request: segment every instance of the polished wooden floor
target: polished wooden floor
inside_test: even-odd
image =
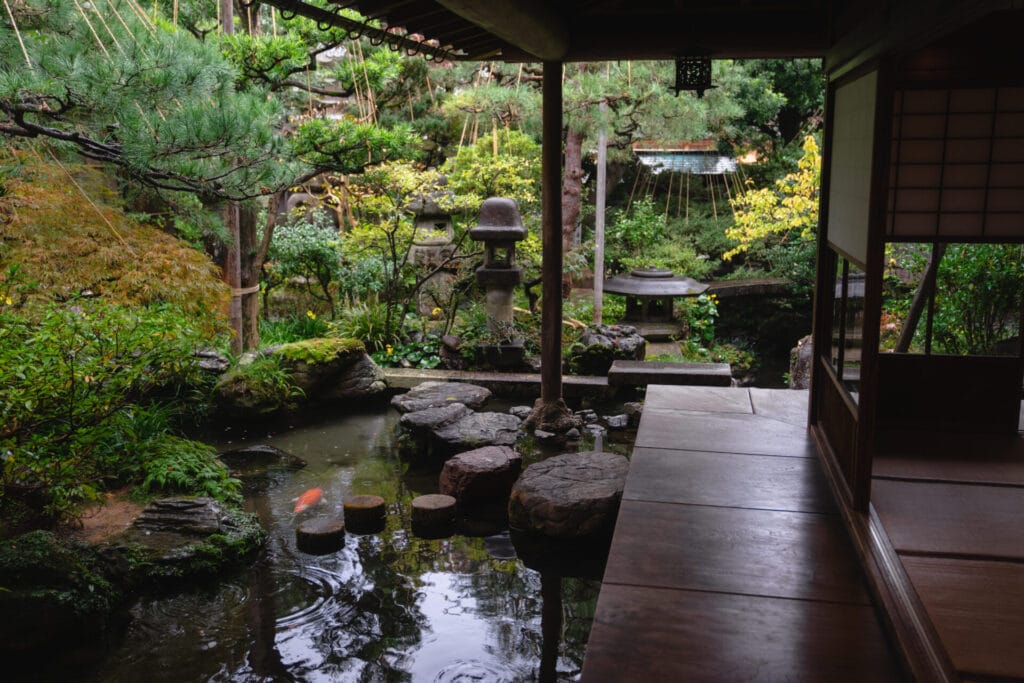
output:
[[[883,441],[884,451],[875,457],[872,503],[942,644],[959,674],[968,681],[1024,681],[1024,440],[1018,436],[999,437],[959,434],[917,434],[891,435]]]
[[[581,675],[584,682],[727,681],[902,681],[902,672],[878,620],[853,551],[819,465],[806,428],[806,392],[650,385]]]

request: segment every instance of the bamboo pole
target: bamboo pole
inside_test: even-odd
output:
[[[677,211],[676,216],[677,220],[680,217],[682,209],[682,200],[683,184],[682,179],[678,186],[677,193]],[[689,177],[689,173],[684,173],[688,184]]]
[[[644,168],[642,164],[638,171],[631,190],[629,198],[627,202],[626,211],[628,212],[630,208],[642,174]]]
[[[360,42],[356,41],[361,66],[365,81],[367,96],[367,104],[370,115],[370,119],[375,125],[377,122],[375,97],[370,84],[368,76],[368,71],[365,64],[365,59]]]
[[[714,179],[714,175],[707,175],[710,192],[712,202],[714,217],[717,226],[718,223],[718,218],[716,202],[715,198]]]
[[[144,53],[146,52],[145,48],[128,26],[124,19],[113,2],[113,0],[107,0],[108,6],[125,30],[127,34],[131,37],[136,46]]]
[[[118,50],[123,55],[127,54],[115,35],[111,30],[105,18],[94,3],[90,3],[90,7],[96,15]]]
[[[467,115],[463,126],[458,145],[458,150],[461,150],[463,145],[467,130],[468,129],[469,119],[468,115]]]
[[[33,70],[33,65],[30,59],[21,34],[16,22],[11,8],[7,0],[3,0],[9,18],[29,70]]]
[[[95,29],[77,0],[73,0],[74,5],[86,24],[90,31],[98,46],[105,56],[109,59],[110,55]]]
[[[733,205],[732,196],[729,186],[729,180],[727,174],[723,174],[723,182],[727,196],[730,208],[732,212],[734,219],[735,217],[735,209]]]
[[[425,74],[425,78],[429,96],[431,101],[432,108],[436,108],[436,103],[434,95],[434,89],[428,73]]]
[[[685,216],[685,225],[689,226],[689,209],[690,187],[690,175],[691,174],[687,173],[686,178],[686,193]]]
[[[665,210],[664,215],[666,223],[667,222],[671,198],[672,198],[672,191],[674,176],[670,171],[669,176],[669,182],[666,201]]]

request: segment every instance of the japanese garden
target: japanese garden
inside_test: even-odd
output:
[[[287,3],[233,0],[4,0],[0,50],[0,651],[16,680],[579,680],[616,513],[649,383],[679,373],[683,384],[806,390],[808,367],[799,360],[812,332],[827,83],[820,58],[711,59],[708,89],[679,86],[679,61],[572,61],[561,66],[562,127],[545,131],[541,91],[546,72],[537,60],[469,59],[328,0],[304,0],[308,17]],[[886,243],[879,349],[962,355],[999,354],[1018,342],[1024,257],[1019,244]],[[556,292],[545,284],[543,138],[557,135],[561,254]],[[557,373],[567,409],[553,420],[539,401],[553,295],[558,301]],[[859,312],[853,266],[834,284],[845,305],[835,319],[853,320]],[[854,333],[845,338],[847,367],[859,367]],[[585,473],[570,495],[562,467]]]

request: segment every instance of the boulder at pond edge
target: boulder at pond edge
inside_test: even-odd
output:
[[[244,364],[240,363],[223,375],[214,388],[214,400],[218,409],[228,416],[244,419],[254,419],[296,409],[302,406],[360,400],[381,395],[386,389],[384,373],[366,353],[363,342],[353,339],[331,338],[315,338],[283,345]]]

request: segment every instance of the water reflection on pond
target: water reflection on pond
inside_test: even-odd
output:
[[[437,491],[437,468],[409,466],[394,455],[393,432],[398,416],[390,410],[336,418],[276,434],[227,432],[213,437],[224,449],[266,442],[302,458],[309,464],[301,470],[278,469],[246,480],[246,508],[258,514],[269,535],[268,547],[256,563],[219,584],[164,598],[144,598],[133,606],[127,631],[89,678],[96,681],[245,681],[268,680],[337,681],[519,681],[538,679],[543,650],[550,680],[552,667],[561,681],[578,677],[600,584],[592,580],[568,578],[546,578],[548,641],[542,636],[542,576],[518,561],[507,533],[493,523],[462,525],[463,534],[440,540],[419,539],[410,532],[410,502],[414,496]],[[294,532],[297,522],[312,516],[341,516],[344,496],[365,493],[381,495],[389,502],[386,531],[364,536],[348,534],[343,551],[323,556],[307,555],[296,550]],[[312,486],[324,488],[323,503],[300,516],[292,512],[295,498]],[[560,595],[562,624],[550,614]]]

